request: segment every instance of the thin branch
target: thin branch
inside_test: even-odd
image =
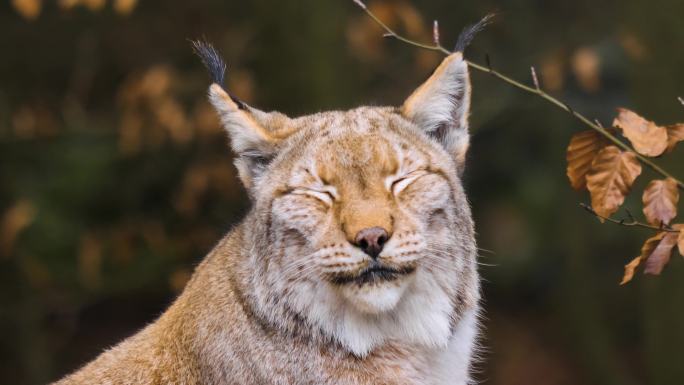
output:
[[[677,98],[680,103],[684,106],[684,99],[681,97],[679,97]]]
[[[531,66],[530,69],[533,82],[534,85],[537,90],[540,90],[540,83],[539,83],[535,68],[533,67],[535,66]]]
[[[676,178],[649,159],[640,154],[601,126],[595,124],[583,115],[575,111],[565,103],[555,98],[539,88],[528,86],[505,75],[497,71],[493,70],[489,59],[489,55],[486,55],[486,66],[478,64],[469,60],[465,60],[468,66],[474,69],[491,75],[519,89],[538,96],[559,108],[569,113],[574,117],[583,123],[599,133],[615,145],[625,151],[634,153],[637,159],[657,173],[667,178],[671,178],[676,181],[679,189],[684,190],[684,182]],[[453,53],[438,43],[432,45],[422,43],[403,37],[390,28],[371,11],[366,6],[361,0],[352,0],[387,33],[382,36],[391,37],[409,45],[428,50],[441,52],[446,55]],[[683,99],[679,98],[680,102],[684,103]]]
[[[627,212],[628,217],[632,222],[636,221],[636,220],[629,209],[625,209],[626,214]]]
[[[590,206],[583,203],[579,203],[580,207],[598,218],[618,225],[630,227],[639,227],[648,229],[656,231],[669,232],[679,233],[680,231],[664,225],[660,227],[637,221],[628,210],[627,213],[630,220],[619,220],[608,217],[603,216],[599,214]]]
[[[440,41],[440,37],[439,26],[438,20],[434,20],[433,23],[433,41],[436,46],[437,46],[441,45]]]

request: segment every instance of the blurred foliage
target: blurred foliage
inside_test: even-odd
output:
[[[12,0],[0,6],[0,146],[0,379],[10,384],[40,384],[62,376],[152,320],[173,300],[201,258],[243,214],[249,202],[235,176],[225,136],[205,99],[208,78],[189,48],[187,38],[207,37],[223,52],[229,62],[228,87],[248,103],[294,115],[366,104],[398,104],[438,64],[440,56],[381,39],[381,31],[349,1],[245,2],[199,1]],[[659,278],[643,277],[620,288],[621,266],[634,256],[649,230],[602,226],[576,204],[589,198],[571,191],[565,176],[565,147],[572,134],[584,128],[566,114],[482,74],[474,73],[473,141],[466,181],[478,228],[482,256],[486,314],[484,346],[488,347],[479,377],[485,384],[684,384],[684,370],[676,353],[684,346],[683,261],[675,258]],[[517,78],[529,79],[529,65],[536,65],[542,86],[587,115],[608,123],[621,105],[659,122],[682,121],[684,110],[677,100],[684,83],[684,32],[679,25],[684,3],[676,0],[547,2],[535,0],[489,0],[473,2],[385,0],[369,3],[378,15],[409,37],[430,41],[431,19],[439,18],[443,43],[454,40],[463,26],[494,10],[501,13],[497,22],[477,38],[468,55],[478,61],[489,52],[494,67]],[[661,162],[675,175],[684,176],[681,148]],[[624,206],[638,213],[640,202],[638,196],[628,198]],[[642,192],[648,179],[637,180],[634,188]]]

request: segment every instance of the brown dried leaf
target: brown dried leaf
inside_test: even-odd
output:
[[[662,180],[654,180],[649,183],[644,191],[642,198],[643,204],[643,211],[649,223],[659,227],[662,224],[669,224],[672,219],[677,216],[677,204],[679,200],[679,194],[677,182],[671,178],[667,178]]]
[[[566,154],[567,166],[566,173],[573,188],[579,191],[586,187],[586,175],[589,170],[594,159],[598,153],[606,144],[606,142],[601,135],[594,130],[585,130],[577,133],[573,135],[568,146]]]
[[[662,154],[668,146],[668,133],[665,127],[658,126],[654,122],[646,120],[637,114],[627,109],[619,108],[618,115],[614,120],[613,125],[621,129],[624,136],[628,138],[636,151],[643,155],[654,157]]]
[[[623,285],[631,281],[635,273],[636,268],[645,260],[651,255],[665,235],[665,232],[661,232],[646,240],[642,247],[640,255],[628,263],[625,267],[625,271],[620,285]]]
[[[641,261],[641,256],[638,256],[631,261],[627,264],[625,265],[624,270],[624,274],[622,279],[619,285],[623,285],[631,281],[635,273],[636,268],[640,265]]]
[[[653,252],[663,238],[666,234],[665,232],[661,232],[646,240],[642,247],[641,252],[641,257],[646,260]]]
[[[665,127],[668,137],[668,141],[667,148],[666,152],[671,152],[679,141],[684,141],[684,123],[680,123],[678,124],[670,125]]]
[[[622,152],[615,146],[610,145],[599,151],[593,162],[589,171],[586,176],[587,187],[591,195],[592,206],[596,213],[604,217],[608,217],[618,210],[633,183],[642,170],[641,166],[634,153],[630,152]]]
[[[684,257],[684,224],[675,224],[671,226],[672,228],[679,231],[678,238],[678,248],[680,255]]]
[[[645,266],[644,273],[648,274],[659,275],[664,267],[669,262],[674,247],[677,243],[677,240],[679,233],[675,232],[666,232],[655,248],[645,261]]]

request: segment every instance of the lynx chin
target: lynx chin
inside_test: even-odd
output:
[[[224,237],[200,264],[181,295],[160,318],[57,384],[279,384],[382,385],[471,384],[469,373],[478,331],[479,289],[473,221],[461,181],[469,140],[468,123],[471,84],[461,47],[443,61],[427,81],[416,89],[400,107],[361,107],[347,111],[330,111],[292,119],[278,112],[262,112],[242,102],[222,87],[225,65],[211,45],[197,41],[194,47],[209,69],[215,82],[209,88],[209,97],[229,135],[239,175],[252,200],[252,208],[242,222]]]

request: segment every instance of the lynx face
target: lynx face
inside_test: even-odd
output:
[[[476,309],[479,289],[475,262],[476,250],[470,213],[459,178],[468,144],[467,121],[470,90],[467,69],[460,52],[447,57],[432,76],[408,98],[402,107],[364,107],[344,112],[328,112],[292,119],[278,113],[265,113],[240,103],[215,84],[210,87],[210,98],[230,134],[240,176],[251,195],[254,205],[248,251],[254,292],[250,294],[256,304],[258,313],[274,325],[290,330],[310,329],[310,334],[333,340],[356,355],[363,356],[384,342],[397,341],[429,347],[445,346],[457,322]]]
[[[275,262],[283,279],[293,284],[313,289],[322,281],[326,289],[335,292],[359,312],[367,314],[377,314],[390,311],[396,307],[406,290],[415,284],[417,268],[427,272],[450,270],[456,274],[451,258],[455,218],[455,199],[448,176],[450,172],[448,156],[419,135],[411,134],[410,123],[391,109],[376,109],[362,108],[353,111],[320,115],[321,124],[306,118],[304,139],[291,144],[292,159],[275,172],[286,176],[271,200],[272,239],[278,251]]]

